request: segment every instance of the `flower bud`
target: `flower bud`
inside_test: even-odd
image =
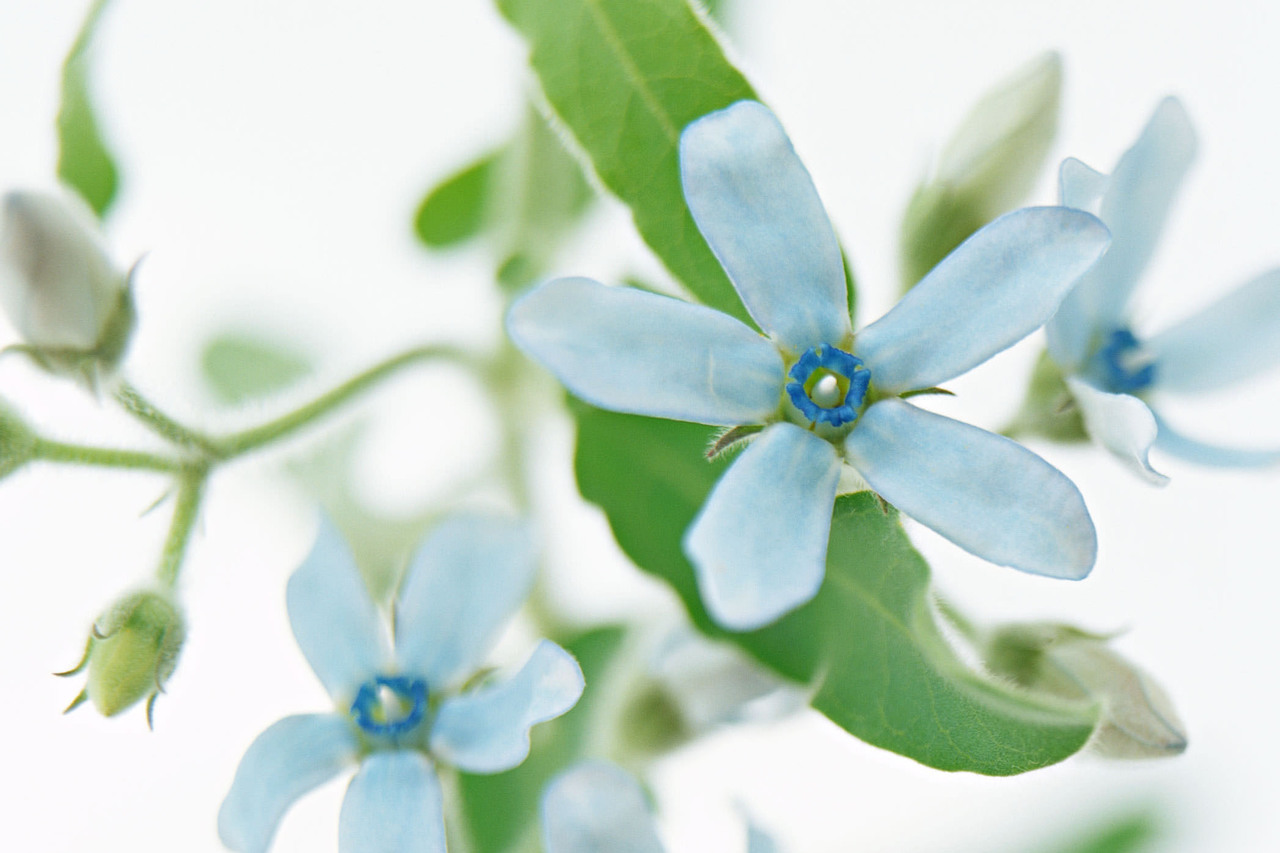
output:
[[[127,275],[115,267],[103,247],[93,217],[80,200],[33,192],[9,192],[0,203],[0,304],[25,342],[19,348],[51,372],[81,375],[91,382],[114,369],[123,356],[136,319]]]
[[[67,710],[72,710],[88,698],[104,716],[113,716],[127,709],[146,697],[149,727],[153,704],[175,667],[185,634],[184,620],[176,605],[166,593],[148,590],[129,594],[119,600],[95,622],[83,660],[75,669],[59,675],[71,675],[88,666],[88,682],[86,687]]]
[[[0,398],[0,480],[34,458],[37,441],[35,435],[27,424]]]
[[[1106,638],[1064,625],[1033,623],[1005,626],[991,636],[984,651],[987,664],[996,674],[1006,676],[1028,689],[1063,699],[1097,702],[1102,713],[1089,748],[1108,758],[1151,758],[1181,754],[1187,747],[1186,733],[1166,693],[1148,675],[1108,647]]]

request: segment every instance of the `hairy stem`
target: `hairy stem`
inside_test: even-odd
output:
[[[158,580],[164,587],[173,588],[176,584],[199,511],[208,474],[207,469],[202,467],[186,470],[179,479],[177,496],[168,534],[163,549],[157,575]]]
[[[122,449],[85,446],[38,438],[33,449],[33,458],[62,463],[166,472],[177,472],[184,464],[179,460],[162,455]]]

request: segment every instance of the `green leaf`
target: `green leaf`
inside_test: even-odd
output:
[[[833,515],[826,579],[816,599],[771,626],[749,634],[729,634],[714,627],[701,605],[692,569],[681,550],[681,539],[728,461],[704,460],[712,430],[701,426],[611,413],[575,405],[578,433],[575,467],[581,494],[605,510],[618,543],[636,564],[672,584],[701,631],[733,641],[779,674],[814,686],[813,706],[845,730],[867,742],[940,769],[1008,776],[1059,762],[1082,748],[1096,725],[1099,710],[1091,703],[1038,699],[985,678],[966,667],[938,631],[930,603],[928,566],[908,540],[895,514],[868,492],[838,497]]]
[[[1036,183],[1056,134],[1062,82],[1061,58],[1048,52],[1025,66],[985,94],[969,112],[940,155],[935,175],[917,189],[905,212],[900,235],[901,267],[904,289],[911,287],[976,230],[1020,204]]]
[[[1144,850],[1150,850],[1161,834],[1162,822],[1153,811],[1140,811],[1132,814],[1116,817],[1089,828],[1072,839],[1046,848],[1053,853],[1139,853]]]
[[[236,332],[227,332],[213,338],[206,344],[201,357],[201,370],[206,383],[222,403],[238,404],[261,399],[288,387],[311,372],[310,359],[280,343],[266,341],[257,336]]]
[[[93,37],[108,0],[95,0],[63,65],[61,85],[61,103],[57,117],[58,147],[57,176],[81,196],[101,219],[114,200],[118,187],[118,172],[101,134],[94,112],[89,85],[90,69],[89,54]]]
[[[624,630],[617,627],[606,627],[587,632],[563,644],[577,659],[583,671],[587,687],[582,698],[571,711],[554,721],[536,726],[532,733],[533,747],[529,758],[513,770],[494,775],[460,775],[464,809],[473,843],[473,853],[498,853],[513,850],[518,843],[525,842],[521,849],[540,849],[532,840],[542,788],[553,775],[586,755],[589,733],[596,727],[591,725],[608,703],[606,674],[623,644]]]
[[[689,122],[707,113],[756,95],[744,77],[728,62],[717,42],[684,0],[496,0],[500,10],[531,44],[531,63],[551,107],[589,157],[602,183],[631,208],[639,233],[671,271],[701,302],[750,322],[740,300],[694,224],[683,199],[677,157],[679,134]]]
[[[493,173],[500,154],[491,153],[446,178],[429,192],[420,205],[415,218],[415,231],[420,240],[430,248],[446,248],[476,236],[481,230],[484,223],[487,193],[493,180]]]
[[[1063,372],[1047,351],[1042,351],[1034,367],[1024,401],[1015,417],[1002,433],[1013,438],[1037,436],[1065,443],[1088,442],[1089,437],[1080,408],[1076,403],[1065,380]]]

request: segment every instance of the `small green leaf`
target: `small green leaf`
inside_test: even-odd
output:
[[[1056,135],[1062,80],[1061,58],[1049,52],[1026,65],[983,96],[969,112],[940,155],[935,175],[918,188],[906,210],[901,228],[901,267],[904,289],[911,287],[976,230],[1019,204],[1033,188]]]
[[[967,668],[940,634],[929,602],[929,567],[910,544],[895,514],[868,492],[838,497],[833,515],[826,579],[816,599],[768,628],[744,635],[717,630],[701,606],[692,568],[680,549],[683,536],[727,462],[704,460],[709,427],[609,413],[574,404],[579,429],[575,468],[582,496],[602,507],[623,550],[643,569],[670,582],[701,631],[730,640],[782,676],[814,686],[813,706],[856,737],[940,769],[1008,776],[1059,762],[1082,748],[1095,728],[1098,711],[1093,702],[1038,698],[992,681]]]
[[[1115,817],[1091,827],[1071,839],[1045,849],[1054,853],[1137,853],[1153,849],[1152,845],[1161,836],[1162,822],[1153,811],[1140,811],[1131,814]]]
[[[538,725],[532,730],[533,747],[529,758],[518,767],[496,775],[460,775],[464,810],[473,844],[472,853],[500,853],[517,849],[541,849],[529,839],[535,829],[541,792],[547,780],[585,755],[589,751],[588,735],[595,727],[591,725],[609,699],[604,688],[605,676],[623,644],[624,630],[615,626],[590,631],[564,643],[564,647],[576,657],[583,671],[587,687],[582,698],[572,710],[554,721]]]
[[[756,95],[743,76],[728,62],[717,42],[684,0],[496,0],[500,11],[531,44],[531,63],[551,107],[590,158],[602,183],[630,207],[639,232],[672,272],[701,302],[750,322],[727,277],[697,230],[683,199],[677,159],[679,137],[685,125],[700,116]]]
[[[288,387],[310,373],[311,365],[306,357],[278,342],[270,342],[256,336],[237,332],[226,332],[210,340],[206,345],[201,357],[202,374],[208,386],[222,403],[238,404],[263,398]]]
[[[109,0],[95,0],[63,65],[61,85],[61,102],[57,118],[59,149],[57,165],[58,177],[81,196],[101,219],[114,200],[118,187],[118,171],[104,141],[95,116],[90,89],[90,50],[94,34]]]
[[[483,228],[487,196],[492,182],[495,165],[501,154],[491,153],[446,178],[429,192],[420,205],[415,220],[415,231],[420,240],[430,248],[446,248],[476,236]]]

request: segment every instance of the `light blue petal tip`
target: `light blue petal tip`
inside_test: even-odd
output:
[[[541,805],[543,837],[546,853],[663,853],[645,795],[638,782],[621,768],[605,762],[591,761],[576,765],[552,779],[544,789]]]
[[[1102,391],[1077,378],[1068,378],[1067,383],[1074,399],[1080,409],[1090,436],[1108,450],[1149,483],[1160,486],[1168,485],[1168,477],[1154,469],[1149,460],[1149,452],[1157,437],[1157,424],[1154,416],[1145,403],[1131,395]]]
[[[425,756],[414,749],[376,753],[366,758],[349,786],[342,805],[339,822],[339,853],[445,853],[446,846],[441,789],[434,770]]]
[[[571,709],[581,696],[584,688],[583,674],[575,659],[555,643],[543,640],[523,667],[511,678],[445,701],[440,708],[430,737],[433,753],[464,771],[475,773],[496,773],[515,767],[525,759],[530,748],[529,731],[533,725],[556,718]]]

